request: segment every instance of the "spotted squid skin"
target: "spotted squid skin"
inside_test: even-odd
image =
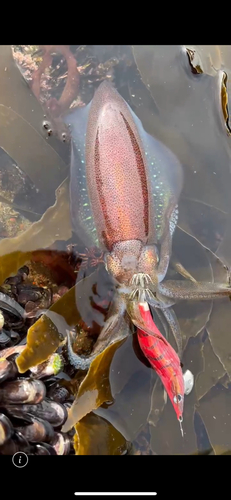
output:
[[[129,108],[124,100],[110,84],[103,82],[97,90],[95,94],[90,108],[88,122],[86,138],[86,171],[89,195],[99,238],[110,252],[114,244],[121,241],[138,240],[145,244],[152,229],[150,222],[150,205],[149,180],[143,145]]]

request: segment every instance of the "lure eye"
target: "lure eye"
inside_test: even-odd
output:
[[[183,421],[183,417],[181,416],[180,415],[178,419],[179,421],[180,422],[182,423]]]
[[[179,394],[176,396],[174,396],[174,403],[180,402],[179,403],[182,401],[182,396]]]

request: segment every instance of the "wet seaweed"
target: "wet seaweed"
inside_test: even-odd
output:
[[[128,443],[122,434],[111,424],[101,417],[92,413],[90,413],[81,419],[75,426],[74,446],[76,455],[124,455],[131,447],[130,443]]]
[[[66,432],[72,428],[76,423],[93,410],[95,410],[106,401],[112,401],[112,397],[110,388],[109,377],[110,364],[115,352],[121,343],[121,340],[108,346],[102,353],[98,355],[92,363],[87,374],[79,388],[77,396],[69,412],[67,420],[63,428],[63,432]]]
[[[68,190],[68,181],[65,181],[56,191],[56,201],[54,205],[49,208],[38,222],[34,222],[25,232],[13,238],[5,238],[0,241],[0,251],[1,263],[0,282],[2,283],[9,276],[17,271],[26,261],[31,260],[32,252],[42,248],[48,247],[58,240],[68,240],[72,234],[69,211]],[[11,252],[14,247],[15,251]]]

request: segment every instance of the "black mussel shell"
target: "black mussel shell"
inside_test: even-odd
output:
[[[26,276],[28,276],[30,271],[28,266],[25,265],[23,266],[19,269],[17,274],[21,275],[24,279],[24,274],[26,278]]]
[[[10,415],[10,414],[7,410],[7,406],[3,408],[2,411],[6,412],[7,415],[9,415],[11,421],[14,428],[20,432],[20,427],[29,425],[33,423],[34,416],[29,414],[24,413],[23,416],[17,417]]]
[[[23,304],[24,305],[29,301],[35,302],[40,300],[42,297],[43,293],[43,289],[40,287],[33,285],[26,285],[24,284],[20,285],[20,283],[17,287],[18,299],[19,304]]]
[[[7,334],[4,330],[1,330],[0,333],[0,347],[3,346],[4,346],[10,343],[11,341],[10,337]]]
[[[67,419],[68,415],[67,410],[64,405],[62,405],[53,401],[44,400],[41,404],[42,407],[44,412],[44,419],[48,420],[52,425],[54,427],[58,427],[64,424],[64,423]]]
[[[9,285],[13,285],[16,286],[20,283],[22,282],[22,275],[17,275],[10,277],[5,280],[5,284]]]
[[[14,430],[12,425],[9,419],[4,414],[0,413],[0,446],[4,445],[11,437],[13,434]]]
[[[52,426],[48,421],[44,421],[35,417],[31,417],[32,423],[28,425],[24,426],[17,427],[17,431],[21,431],[20,432],[26,439],[28,441],[32,443],[49,442],[51,441],[54,436],[54,430]]]
[[[42,381],[38,380],[34,380],[18,379],[18,380],[7,382],[1,385],[0,398],[0,403],[13,404],[19,404],[30,403],[35,404],[39,403],[43,400],[46,395],[46,387]]]
[[[50,445],[46,443],[36,444],[34,454],[37,455],[56,455],[56,453],[53,447]]]
[[[47,396],[52,400],[59,403],[63,403],[69,398],[70,394],[67,388],[61,386],[56,383],[51,386],[48,391]]]
[[[21,337],[19,333],[13,330],[10,330],[8,333],[8,335],[13,343],[14,344],[18,344],[18,341],[19,343]]]
[[[12,439],[10,439],[2,446],[0,446],[0,455],[13,455],[17,452],[23,450],[20,450],[20,445]]]
[[[8,414],[20,419],[24,419],[25,414],[29,414],[41,419],[46,420],[51,423],[52,427],[58,427],[64,424],[66,420],[68,415],[67,410],[64,405],[51,401],[44,400],[36,405],[31,405],[27,404],[17,405],[9,404],[11,405],[5,405],[5,409]]]
[[[12,361],[10,361],[4,358],[0,359],[0,383],[5,382],[3,381],[15,378],[18,372],[16,364]]]
[[[0,454],[3,455],[14,455],[17,451],[22,451],[28,454],[30,453],[30,446],[27,440],[22,436],[20,432],[15,432],[12,438],[7,441],[4,445],[0,447]]]
[[[2,311],[0,309],[0,331],[1,331],[4,325],[5,321],[4,316]]]
[[[57,383],[57,378],[56,376],[53,376],[46,378],[46,384],[47,390],[49,390],[51,386],[55,383]]]
[[[55,434],[51,442],[50,443],[53,447],[55,450],[57,455],[68,455],[70,452],[71,444],[70,439],[68,435],[59,433],[55,433]]]
[[[8,278],[5,280],[5,284],[13,285],[17,285],[23,281],[29,274],[29,270],[28,266],[23,266],[23,267],[19,269],[17,275],[12,276]]]
[[[24,450],[25,451],[29,451],[30,449],[30,445],[27,439],[22,435],[20,431],[16,430],[15,429],[14,436],[14,440],[19,444],[19,448]]]
[[[14,317],[17,321],[23,319],[24,317],[24,309],[13,299],[7,295],[3,293],[0,292],[0,307],[4,314],[8,313]]]

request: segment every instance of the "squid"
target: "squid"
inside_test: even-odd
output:
[[[172,240],[178,218],[178,202],[183,186],[183,170],[178,158],[162,143],[147,133],[136,115],[110,82],[103,82],[97,89],[91,102],[83,108],[74,110],[65,119],[71,133],[71,162],[70,185],[71,215],[73,228],[87,248],[96,247],[103,252],[104,267],[112,279],[115,289],[115,296],[107,318],[90,356],[82,358],[73,352],[70,334],[68,334],[68,343],[71,363],[78,369],[88,369],[92,361],[108,344],[117,340],[123,316],[127,313],[133,324],[143,330],[139,317],[135,312],[137,309],[131,306],[133,302],[146,302],[152,307],[160,310],[169,324],[177,343],[179,358],[182,353],[182,338],[179,325],[172,307],[178,300],[203,300],[219,298],[231,294],[230,283],[207,283],[184,279],[175,281],[165,279],[172,252]],[[145,332],[152,334],[147,326]]]

